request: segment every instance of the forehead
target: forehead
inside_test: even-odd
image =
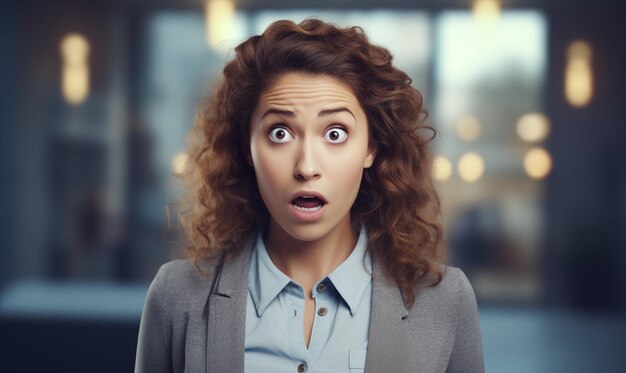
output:
[[[358,100],[354,94],[352,88],[346,83],[339,79],[333,77],[322,75],[314,75],[299,73],[288,73],[281,76],[260,95],[259,102],[259,106],[270,106],[274,105],[285,106],[302,104],[311,105],[320,105],[337,104],[348,105],[352,107],[356,107],[360,106]]]

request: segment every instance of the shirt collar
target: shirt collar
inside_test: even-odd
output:
[[[365,227],[361,226],[358,240],[354,249],[348,258],[332,272],[327,276],[349,307],[351,315],[355,314],[366,290],[371,280],[372,266],[370,256],[366,254],[368,239]]]
[[[249,278],[249,288],[252,300],[255,306],[258,317],[261,317],[264,311],[273,300],[291,280],[290,278],[277,268],[271,260],[265,246],[263,238],[263,231],[260,231],[257,236],[255,246],[252,254]]]
[[[327,276],[340,295],[349,307],[351,315],[354,315],[371,280],[372,265],[370,256],[366,255],[367,241],[367,232],[362,225],[355,248],[346,260]],[[249,277],[249,288],[252,300],[256,308],[257,316],[261,317],[267,307],[292,280],[275,266],[268,254],[263,239],[263,231],[257,234],[255,247],[252,253]],[[323,282],[326,278],[319,281]]]

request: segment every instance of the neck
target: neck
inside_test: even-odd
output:
[[[356,244],[356,235],[351,226],[350,220],[347,219],[325,235],[312,241],[298,240],[283,230],[279,225],[272,221],[267,235],[265,239],[265,244],[268,253],[274,265],[293,280],[304,287],[306,295],[310,298],[313,285],[322,278],[329,274],[348,258]]]

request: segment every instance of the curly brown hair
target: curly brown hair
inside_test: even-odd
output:
[[[357,198],[351,209],[351,218],[355,225],[364,224],[368,233],[368,251],[383,263],[386,271],[398,285],[409,308],[414,302],[418,284],[435,285],[442,279],[441,252],[442,230],[439,220],[440,213],[439,200],[432,184],[429,144],[435,135],[434,129],[425,123],[426,114],[421,94],[413,87],[407,74],[392,65],[392,55],[384,48],[370,44],[362,29],[358,27],[343,28],[315,19],[308,19],[298,24],[288,21],[278,21],[269,26],[262,35],[253,36],[236,47],[235,58],[225,65],[222,79],[213,94],[199,110],[190,138],[188,170],[185,175],[188,195],[182,200],[187,207],[180,214],[187,240],[187,251],[197,267],[202,260],[227,259],[242,248],[260,227],[266,227],[270,217],[260,195],[253,169],[246,160],[250,151],[250,120],[260,94],[285,73],[292,72],[332,76],[351,86],[367,117],[371,138],[377,150],[373,165],[365,170]]]

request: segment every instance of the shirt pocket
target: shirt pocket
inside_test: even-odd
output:
[[[365,368],[365,364],[367,353],[367,349],[355,349],[349,351],[349,367],[351,373],[363,373]]]

